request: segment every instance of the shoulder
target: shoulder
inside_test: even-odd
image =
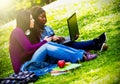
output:
[[[21,28],[16,28],[12,31],[15,32],[23,32]]]
[[[45,25],[45,29],[48,30],[53,30],[52,27]]]
[[[17,34],[23,34],[24,33],[22,29],[20,28],[15,28],[12,32],[12,34],[16,35]]]
[[[47,25],[45,25],[45,29],[46,28],[52,29],[53,28]]]

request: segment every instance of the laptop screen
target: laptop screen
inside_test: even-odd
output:
[[[78,38],[75,36],[79,36],[78,24],[77,23],[76,13],[75,12],[72,16],[67,19],[68,27],[71,40],[72,41],[74,41]]]

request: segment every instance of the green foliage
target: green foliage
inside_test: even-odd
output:
[[[78,40],[77,41],[92,39],[96,37],[102,33],[102,32],[106,32],[107,34],[107,43],[109,47],[107,51],[101,53],[97,52],[99,56],[94,60],[87,62],[81,62],[82,66],[79,68],[74,70],[67,74],[62,75],[55,77],[48,74],[41,76],[39,80],[34,83],[37,84],[118,84],[120,81],[120,51],[119,53],[120,47],[120,20],[120,4],[119,0],[59,0],[54,3],[52,3],[43,7],[46,11],[47,12],[48,22],[47,24],[51,26],[55,31],[57,35],[67,36],[68,35],[67,24],[66,20],[72,13],[76,11],[77,15],[78,24],[80,32],[80,36]],[[0,77],[5,77],[9,75],[13,72],[9,56],[8,48],[9,36],[14,27],[12,26],[8,26],[4,28],[1,28],[0,31]]]
[[[9,44],[9,38],[10,34],[13,29],[12,27],[8,27],[6,28],[1,28],[0,31],[0,67],[1,65],[0,70],[0,78],[3,77],[7,76],[9,74],[13,73],[11,62],[9,54],[8,46]]]

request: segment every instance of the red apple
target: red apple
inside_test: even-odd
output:
[[[65,60],[59,60],[58,63],[57,63],[60,68],[64,68],[65,64]]]

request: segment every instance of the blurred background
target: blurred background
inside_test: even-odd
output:
[[[28,9],[35,5],[45,6],[46,5],[54,1],[57,1],[55,0],[0,0],[0,26],[6,24],[8,22],[13,21],[11,20],[15,19],[17,9],[18,10],[24,8],[28,8]]]

